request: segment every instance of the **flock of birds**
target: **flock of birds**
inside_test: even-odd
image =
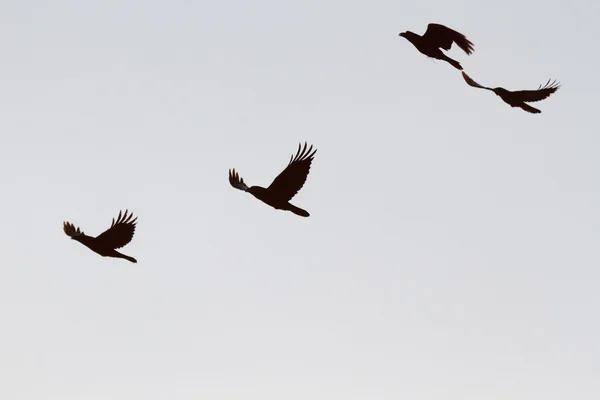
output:
[[[399,34],[413,44],[417,50],[428,57],[448,62],[457,69],[461,71],[463,77],[467,84],[473,87],[489,90],[498,95],[501,99],[512,107],[518,107],[530,113],[541,113],[541,111],[527,104],[529,102],[536,102],[545,99],[558,90],[560,84],[555,81],[551,82],[549,80],[545,85],[541,85],[535,90],[510,91],[501,87],[491,88],[480,85],[465,73],[460,63],[447,56],[441,49],[450,50],[453,43],[463,50],[467,55],[471,55],[474,51],[474,44],[466,38],[466,36],[441,24],[430,23],[425,33],[421,36],[410,31],[403,32]]]
[[[555,92],[561,86],[555,81],[549,82],[535,90],[510,91],[501,87],[491,88],[480,85],[466,74],[459,62],[448,57],[441,49],[449,50],[454,43],[468,55],[472,54],[475,46],[462,34],[443,25],[431,23],[422,36],[409,31],[398,34],[412,43],[419,52],[431,58],[446,61],[460,71],[467,84],[474,87],[492,91],[508,104],[513,107],[518,107],[530,113],[542,112],[526,103],[545,99]],[[291,157],[287,166],[273,181],[267,188],[259,186],[248,186],[234,169],[229,170],[229,181],[232,187],[249,193],[259,200],[276,209],[288,211],[305,218],[311,214],[289,202],[305,184],[316,150],[305,142],[303,147],[300,143],[296,154]],[[79,242],[103,257],[121,258],[137,264],[136,259],[116,251],[129,243],[134,236],[137,219],[127,209],[124,214],[121,210],[117,219],[112,221],[111,227],[96,237],[89,236],[69,222],[64,222],[63,227],[64,232],[74,240]]]

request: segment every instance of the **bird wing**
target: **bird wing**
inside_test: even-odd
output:
[[[474,51],[474,46],[472,42],[467,39],[464,35],[445,26],[440,24],[430,23],[426,31],[422,37],[441,48],[446,50],[450,50],[452,43],[456,43],[468,56]]]
[[[133,219],[133,214],[128,214],[127,209],[124,215],[121,211],[116,221],[113,217],[112,226],[96,238],[102,245],[114,249],[118,249],[128,244],[133,238],[136,226],[137,217]]]
[[[545,99],[555,92],[560,88],[560,84],[555,81],[550,82],[550,78],[546,84],[539,86],[537,90],[527,90],[511,92],[516,96],[518,96],[519,99],[524,102],[536,102]]]
[[[473,87],[490,90],[494,91],[492,89],[481,85],[476,82],[471,78],[464,72],[462,72],[462,75],[467,84]]]
[[[235,188],[244,191],[246,191],[250,188],[244,183],[243,178],[240,178],[238,173],[234,170],[236,169],[233,169],[229,170],[229,181],[231,185]]]
[[[292,156],[288,165],[274,180],[267,189],[272,195],[276,196],[282,201],[288,201],[292,199],[305,184],[316,149],[312,152],[312,144],[308,150],[306,141],[303,147],[299,144],[298,150],[295,156]]]
[[[84,236],[85,234],[78,227],[76,228],[72,223],[68,222],[64,222],[63,225],[63,231],[69,236],[73,238],[79,236]]]

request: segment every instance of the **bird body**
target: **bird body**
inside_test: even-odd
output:
[[[510,91],[501,87],[492,88],[483,86],[478,83],[471,78],[466,73],[462,72],[463,77],[467,84],[473,87],[488,90],[493,92],[498,96],[506,103],[513,107],[517,107],[522,109],[527,112],[537,114],[542,112],[538,109],[531,106],[526,102],[536,102],[545,99],[555,92],[560,88],[560,84],[555,81],[551,82],[548,80],[545,85],[540,85],[537,90],[532,90]]]
[[[303,147],[299,146],[296,155],[293,154],[288,165],[274,180],[268,188],[257,186],[248,187],[238,173],[233,169],[229,171],[229,182],[235,188],[249,193],[261,201],[278,210],[290,211],[299,216],[307,217],[311,214],[289,202],[303,186],[307,178],[316,149],[312,152],[312,144],[308,150],[306,141]]]
[[[130,242],[133,237],[136,225],[137,218],[133,219],[133,214],[128,214],[127,210],[124,215],[120,212],[117,220],[113,219],[111,227],[97,237],[88,236],[78,228],[68,222],[64,222],[63,227],[64,232],[73,240],[77,241],[103,257],[109,257],[125,259],[133,263],[137,263],[136,259],[118,252],[116,249],[123,247]]]
[[[449,50],[454,42],[469,56],[474,50],[474,45],[462,34],[443,25],[430,23],[426,31],[422,36],[410,31],[406,31],[399,34],[413,44],[417,50],[428,57],[445,61],[449,63],[459,70],[463,69],[459,62],[447,56],[441,49]]]
[[[308,217],[310,213],[292,204],[288,201],[284,201],[278,196],[267,189],[259,186],[253,186],[248,189],[248,192],[258,199],[276,209],[280,210],[291,211],[296,214],[301,216]]]
[[[104,257],[122,258],[127,260],[133,263],[138,263],[135,259],[129,256],[123,254],[113,249],[108,246],[104,246],[102,242],[91,236],[83,235],[84,236],[74,238],[72,239],[79,242],[87,247],[91,250]]]

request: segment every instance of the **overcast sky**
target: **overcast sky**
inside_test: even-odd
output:
[[[10,400],[181,399],[334,400],[595,400],[600,398],[600,250],[600,133],[598,120],[600,3],[589,1],[369,1],[335,0],[277,1],[4,1],[0,4],[0,250],[0,398]],[[531,90],[553,77],[564,83],[559,92],[534,105],[543,111],[536,116],[510,107],[491,92],[467,87],[459,72],[445,62],[429,60],[397,33],[407,30],[422,34],[430,22],[442,23],[465,34],[476,46],[471,57],[454,47],[449,53],[482,85]],[[227,170],[234,167],[249,185],[268,186],[304,140],[318,149],[307,183],[292,202],[312,214],[308,219],[273,209],[228,184]],[[63,234],[62,221],[70,221],[92,236],[106,230],[117,213],[128,208],[139,218],[134,240],[122,250],[139,263],[101,257]]]

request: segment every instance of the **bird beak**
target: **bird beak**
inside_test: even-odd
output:
[[[406,32],[403,32],[399,33],[399,35],[400,36],[404,37]]]

